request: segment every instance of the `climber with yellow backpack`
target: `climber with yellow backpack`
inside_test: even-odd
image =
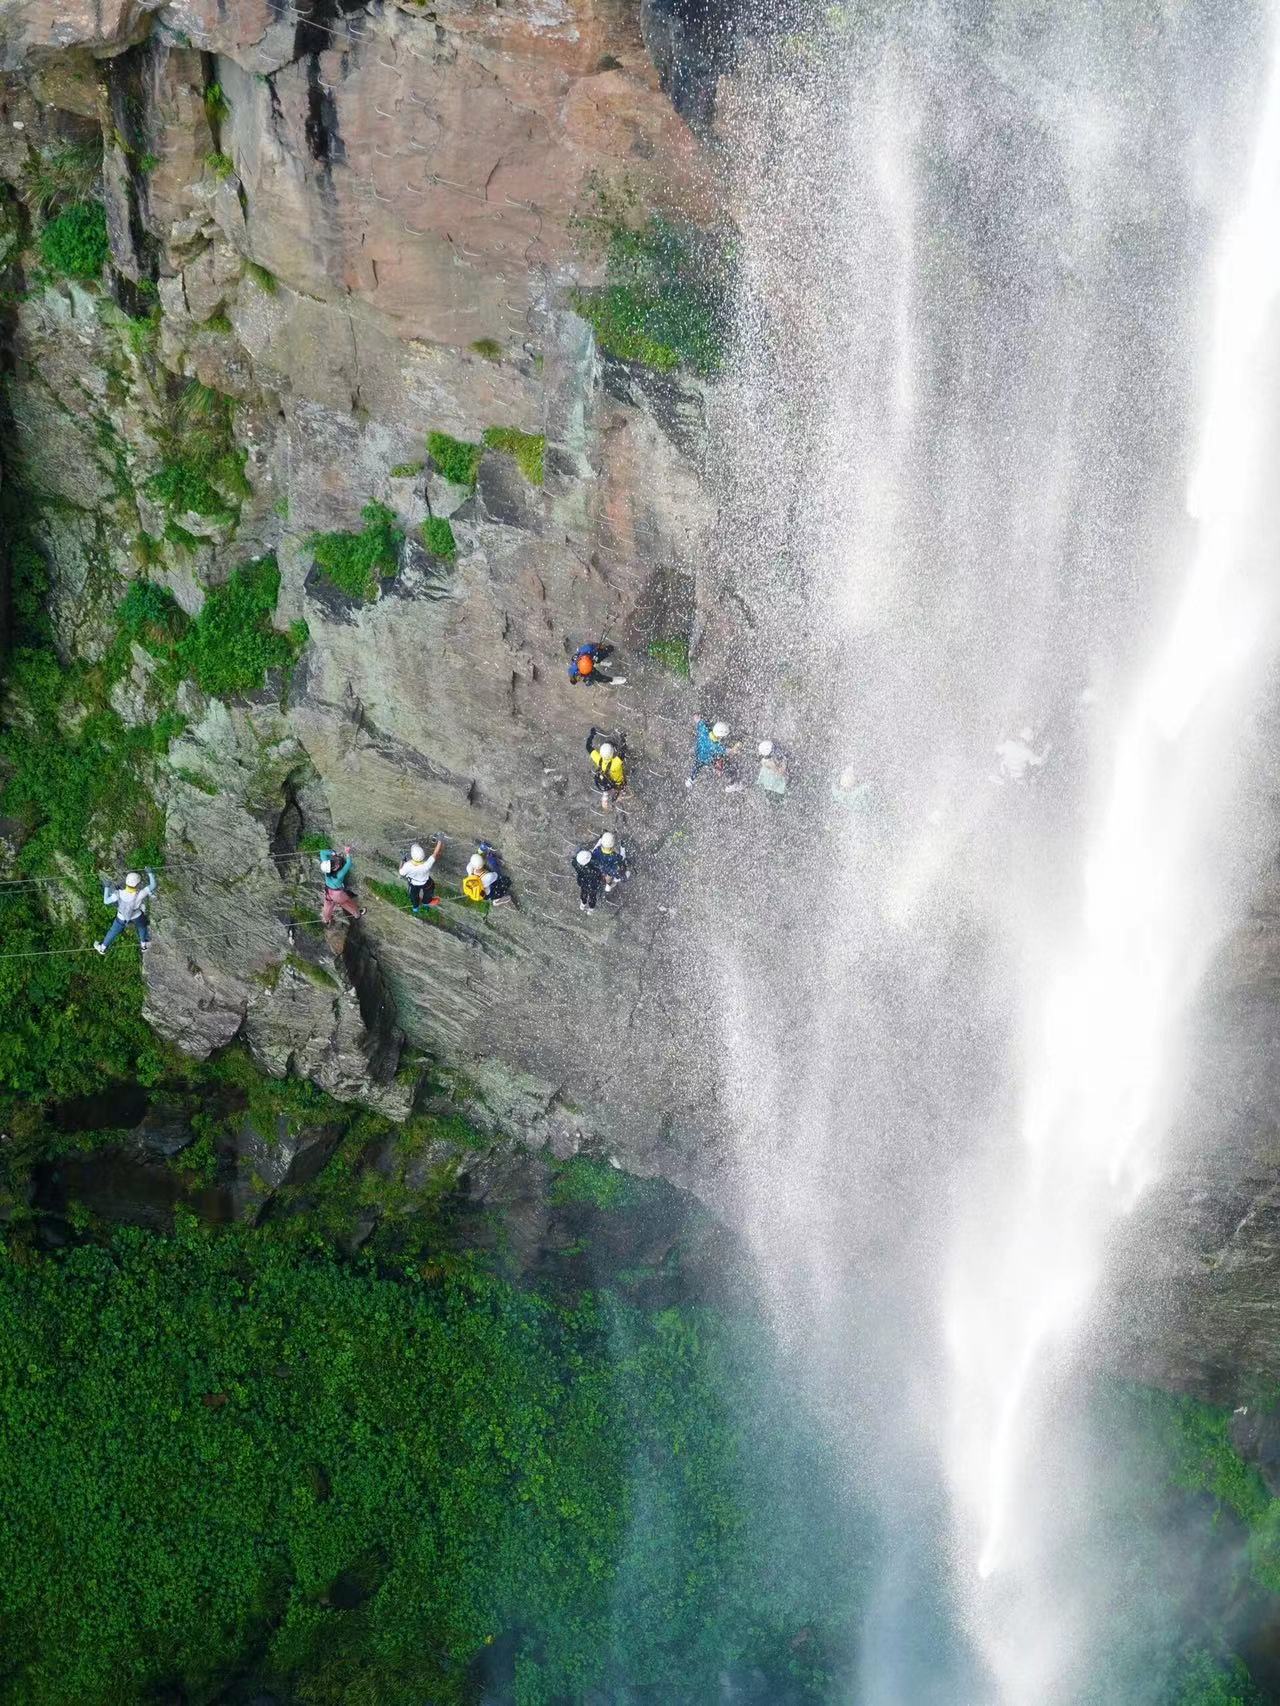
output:
[[[482,841],[468,862],[462,884],[462,893],[467,900],[478,903],[486,901],[495,906],[515,904],[511,881],[496,850],[488,843]]]
[[[618,799],[626,784],[625,744],[621,736],[615,736],[613,741],[600,739],[600,732],[593,724],[587,737],[586,747],[593,769],[594,784],[601,797],[602,809],[609,810]]]

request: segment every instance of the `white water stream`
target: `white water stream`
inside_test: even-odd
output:
[[[724,676],[739,721],[803,754],[808,789],[707,841],[701,881],[723,840],[742,835],[749,882],[696,944],[698,972],[713,968],[724,1111],[739,1139],[738,1202],[784,1334],[849,1452],[851,1482],[877,1487],[886,1561],[857,1650],[858,1706],[1055,1706],[1089,1698],[1096,1595],[1063,1573],[1090,1495],[1059,1436],[1064,1405],[1106,1322],[1108,1264],[1135,1205],[1160,1177],[1202,989],[1223,936],[1244,917],[1266,834],[1251,779],[1280,600],[1280,59],[1272,7],[1125,8],[996,6],[969,17],[921,2],[857,21],[810,79],[761,81],[754,145],[741,150],[745,355],[734,400],[726,582],[752,622]],[[832,804],[828,783],[849,763],[877,783],[883,808],[871,824]],[[1045,763],[1020,781],[998,779],[997,746],[1026,726]],[[958,1633],[922,1651],[916,1633],[935,1613]]]

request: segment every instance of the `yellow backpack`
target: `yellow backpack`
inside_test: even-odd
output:
[[[462,892],[467,899],[473,901],[481,901],[485,899],[485,890],[482,872],[464,876],[462,883]]]

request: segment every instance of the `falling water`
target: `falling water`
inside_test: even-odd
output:
[[[741,194],[743,358],[726,413],[721,597],[703,614],[714,711],[792,750],[799,784],[787,803],[702,797],[697,883],[719,894],[689,961],[719,994],[709,1029],[726,1129],[735,1133],[736,1199],[788,1345],[847,1455],[851,1487],[875,1489],[881,1535],[879,1577],[857,1640],[853,1697],[866,1706],[1039,1706],[1082,1698],[1095,1668],[1089,1594],[1063,1572],[1089,1529],[1065,1422],[1108,1316],[1107,1266],[1133,1206],[1159,1177],[1204,980],[1219,942],[1245,910],[1266,825],[1249,789],[1251,740],[1275,640],[1280,252],[1280,77],[1270,14],[1257,5],[936,7],[923,0],[764,44],[726,101]],[[855,814],[832,799],[829,784],[848,765],[874,785],[878,809]],[[1037,761],[1019,781],[1002,772],[996,749],[1022,732]]]

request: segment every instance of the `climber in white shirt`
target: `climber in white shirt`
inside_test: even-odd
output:
[[[146,872],[147,882],[143,887],[141,876],[136,872],[129,871],[122,886],[118,887],[106,881],[103,888],[103,904],[117,906],[116,918],[103,939],[93,944],[100,955],[105,953],[125,930],[131,927],[136,929],[142,950],[149,948],[149,929],[146,906],[148,899],[156,893],[155,873],[149,867]]]
[[[430,855],[426,855],[422,846],[416,843],[411,846],[408,857],[400,864],[399,873],[407,882],[412,912],[419,915],[427,906],[435,906],[441,904],[436,896],[432,871],[444,845],[443,838],[438,838]]]
[[[1035,737],[1032,727],[1024,727],[1016,737],[1010,737],[998,744],[995,750],[998,761],[997,771],[989,778],[994,784],[1003,786],[1009,783],[1020,784],[1026,781],[1031,770],[1043,764],[1053,749],[1048,744],[1040,752],[1036,752],[1033,744]]]

